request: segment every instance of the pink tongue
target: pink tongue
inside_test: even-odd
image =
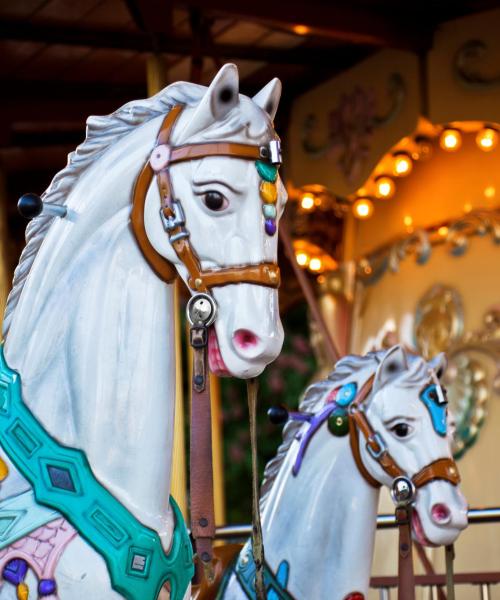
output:
[[[213,325],[209,330],[208,353],[209,361],[209,365],[211,372],[218,376],[230,376],[230,373],[225,364],[220,351],[216,333]]]
[[[426,537],[423,528],[420,518],[416,510],[413,510],[412,521],[412,526],[413,532],[421,546],[434,547],[436,546],[430,542]]]

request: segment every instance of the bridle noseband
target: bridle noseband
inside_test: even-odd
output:
[[[281,162],[280,143],[278,139],[271,140],[268,145],[262,146],[242,144],[230,142],[215,142],[183,145],[176,147],[168,145],[174,126],[183,109],[183,105],[176,105],[169,112],[162,123],[155,147],[150,158],[144,166],[135,184],[131,217],[132,228],[142,253],[156,274],[165,281],[170,283],[176,278],[177,272],[171,263],[154,249],[146,233],[144,221],[144,211],[146,195],[153,178],[156,174],[161,200],[160,216],[171,245],[188,273],[187,285],[192,292],[210,293],[211,288],[237,283],[249,283],[277,289],[280,284],[280,270],[275,262],[267,262],[237,266],[219,269],[202,269],[200,260],[191,243],[181,202],[174,194],[170,174],[170,166],[187,161],[196,160],[211,156],[223,156],[256,161],[260,164],[259,174],[264,173],[265,178],[261,186],[261,196],[264,202],[275,203],[276,197],[269,198],[269,186],[273,188],[277,173],[277,167]],[[267,218],[265,231],[269,235],[274,235],[276,227],[275,220]],[[270,214],[268,209],[264,214]]]

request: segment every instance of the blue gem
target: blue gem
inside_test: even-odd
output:
[[[38,590],[39,596],[47,596],[55,593],[57,588],[55,580],[51,579],[41,579],[38,586]]]
[[[13,559],[6,564],[3,570],[3,579],[14,585],[18,585],[24,581],[28,568],[27,562],[23,559],[17,558],[19,559]]]
[[[272,236],[275,234],[277,229],[276,222],[274,219],[266,219],[265,222],[265,231],[267,235]]]
[[[47,469],[49,477],[53,487],[67,491],[76,492],[76,490],[70,471],[67,469],[59,466],[47,465]]]
[[[356,396],[357,390],[357,385],[354,381],[343,386],[342,386],[337,395],[335,399],[335,403],[341,407],[345,407],[349,405],[353,401]]]
[[[265,218],[268,219],[275,219],[277,215],[277,211],[275,205],[273,204],[264,204],[262,208],[263,213]]]

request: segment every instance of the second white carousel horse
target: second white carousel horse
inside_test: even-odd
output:
[[[368,593],[380,485],[391,487],[396,476],[403,475],[411,478],[417,490],[413,513],[413,535],[421,544],[442,545],[452,544],[467,524],[467,505],[458,485],[460,481],[457,468],[451,456],[447,431],[447,403],[439,381],[445,368],[445,359],[443,354],[430,362],[405,352],[399,345],[389,350],[361,356],[348,356],[340,360],[329,377],[308,387],[300,407],[301,413],[292,413],[284,431],[284,441],[276,456],[267,466],[262,490],[261,505],[266,564],[264,572],[269,600],[362,600]],[[217,598],[227,600],[255,599],[254,564],[248,542],[227,574]]]
[[[66,600],[110,600],[123,597],[135,600],[154,600],[167,582],[172,600],[188,597],[193,568],[190,542],[178,508],[169,499],[174,416],[175,374],[173,278],[177,271],[192,293],[207,291],[218,305],[217,319],[209,331],[209,359],[212,372],[246,378],[257,376],[281,349],[283,334],[278,311],[277,224],[287,196],[278,175],[279,143],[272,123],[279,101],[281,84],[275,79],[252,99],[240,94],[237,68],[225,64],[208,88],[190,83],[175,83],[151,98],[127,104],[109,116],[88,118],[86,140],[69,157],[67,167],[57,174],[43,198],[43,210],[27,227],[27,244],[17,268],[4,319],[4,344],[0,359],[0,447],[9,472],[0,488],[0,600],[28,597],[28,581],[32,597]],[[33,198],[24,197],[23,211],[40,212]]]

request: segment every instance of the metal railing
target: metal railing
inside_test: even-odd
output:
[[[468,514],[469,524],[479,524],[500,522],[500,507],[488,507],[484,508],[475,508],[469,509]],[[227,525],[216,527],[216,538],[225,540],[230,539],[239,539],[251,536],[251,525],[240,524],[238,525]],[[394,514],[381,514],[377,516],[377,529],[387,529],[396,528],[396,522]]]
[[[458,573],[454,575],[454,585],[474,585],[478,587],[480,600],[490,600],[490,585],[500,584],[500,572],[491,572],[487,573]],[[469,524],[500,523],[500,507],[487,507],[483,508],[471,508],[468,512]],[[243,525],[224,525],[216,528],[216,538],[223,540],[236,540],[247,538],[251,535],[251,525],[241,524]],[[419,575],[415,576],[416,585],[430,588],[432,600],[438,600],[439,592],[446,584],[446,575],[436,574],[434,575]],[[386,577],[372,577],[370,583],[371,587],[379,590],[380,600],[390,600],[390,590],[397,588],[399,578],[391,576]],[[377,529],[391,529],[397,527],[394,514],[379,514],[377,518]]]

